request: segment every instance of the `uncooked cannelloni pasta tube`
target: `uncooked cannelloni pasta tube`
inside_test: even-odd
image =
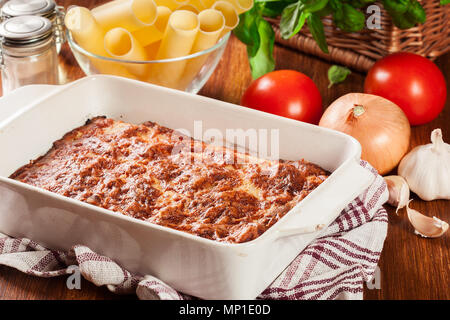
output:
[[[70,31],[77,44],[87,51],[96,55],[107,57],[109,56],[103,44],[105,34],[96,21],[89,10],[83,7],[71,7],[65,15],[65,25]],[[97,70],[98,72],[103,73],[117,75],[132,78],[137,78],[132,75],[123,67],[115,63],[102,60],[93,57],[89,57],[93,65]]]
[[[173,12],[170,17],[162,40],[156,56],[156,60],[180,57],[187,55],[190,53],[198,32],[199,26],[198,16],[193,12],[185,10],[179,10]],[[185,60],[165,63],[158,63],[152,67],[150,81],[162,85],[170,87],[175,87],[183,73],[186,62]]]
[[[203,0],[188,0],[188,2],[187,3],[193,6],[198,9],[199,12],[207,8],[203,3]]]
[[[238,14],[240,14],[249,10],[253,7],[254,1],[252,0],[223,0],[229,2],[235,7],[235,8]]]
[[[154,25],[146,27],[145,27],[132,32],[132,34],[143,47],[147,46],[162,39],[163,35],[163,31],[161,31]]]
[[[106,56],[106,51],[103,45],[104,32],[97,23],[88,9],[83,7],[71,7],[65,15],[65,25],[70,30],[73,37],[77,43],[84,49],[97,55]]]
[[[159,48],[161,44],[161,40],[156,42],[155,42],[149,45],[144,48],[147,54],[149,60],[154,60],[156,59],[156,55]]]
[[[192,48],[191,53],[193,53],[207,49],[215,45],[222,31],[225,26],[225,19],[223,15],[220,11],[213,9],[207,9],[198,14],[199,24],[199,31],[196,38]]]
[[[154,25],[161,33],[163,35],[165,31],[169,18],[172,13],[172,10],[164,6],[158,6],[157,10],[158,12],[158,17]],[[146,50],[149,60],[151,60],[155,59],[157,51],[161,43],[162,35],[161,38],[157,41],[147,45],[143,44],[145,50]]]
[[[155,2],[157,5],[158,6],[163,6],[167,7],[172,10],[174,10],[181,5],[189,3],[188,2],[188,0],[155,0]]]
[[[234,29],[238,24],[239,22],[239,17],[237,12],[234,6],[229,2],[223,1],[219,1],[215,2],[212,8],[217,10],[220,11],[223,15],[225,19],[225,26],[222,32],[221,36],[222,36],[227,33]]]
[[[148,60],[147,53],[138,41],[133,36],[130,32],[123,28],[113,28],[105,34],[104,45],[108,54],[114,58],[123,60],[144,61]],[[147,75],[148,69],[148,65],[142,64],[125,63],[124,65],[129,72],[139,77],[143,77]]]
[[[203,4],[205,7],[206,8],[211,8],[217,0],[200,0]]]
[[[201,11],[197,9],[194,5],[190,4],[184,4],[176,8],[176,10],[185,10],[190,11],[197,14]]]
[[[155,23],[155,26],[160,30],[163,32],[165,31],[167,24],[171,14],[172,14],[172,9],[171,11],[168,7],[162,6],[158,6],[157,11],[158,17]]]
[[[161,40],[163,36],[168,20],[172,12],[168,7],[162,6],[157,6],[157,16],[156,20],[154,24],[150,26],[142,28],[131,33],[141,44],[144,47],[148,46],[153,43]]]
[[[212,47],[216,44],[225,26],[225,19],[222,13],[214,9],[205,9],[198,16],[200,25],[199,26],[199,31],[192,48],[191,53],[194,53],[202,51]],[[209,54],[205,54],[198,57],[190,59],[187,63],[182,77],[181,77],[178,88],[184,90],[195,77],[201,69],[209,56]]]
[[[153,25],[157,17],[157,6],[153,0],[116,0],[92,9],[92,14],[99,24],[105,31],[105,32],[113,28],[118,27],[124,28],[131,32],[147,26]]]

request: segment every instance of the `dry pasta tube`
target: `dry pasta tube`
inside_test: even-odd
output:
[[[145,27],[135,31],[131,33],[141,45],[145,47],[149,45],[162,39],[163,35],[163,31],[162,33],[157,27],[153,25],[151,26]]]
[[[105,32],[113,28],[118,27],[124,28],[131,32],[144,27],[147,26],[153,25],[157,17],[157,6],[153,0],[116,0],[92,9],[92,14],[99,24],[105,31]]]
[[[223,15],[220,11],[213,9],[206,9],[201,12],[198,16],[199,22],[199,31],[196,38],[192,48],[191,53],[199,52],[214,46],[217,42],[222,31],[225,26],[225,19]]]
[[[158,14],[158,17],[155,23],[155,25],[160,31],[164,32],[168,23],[171,13],[172,15],[172,10],[167,7],[163,6],[158,6],[157,10]]]
[[[155,21],[155,26],[164,34],[168,21],[172,12],[169,8],[162,6],[158,6],[158,17],[156,23]],[[146,50],[149,60],[154,60],[156,57],[156,55],[161,43],[161,38],[160,40],[152,43],[143,47]]]
[[[202,2],[205,8],[211,8],[217,0],[198,0]]]
[[[153,60],[156,59],[156,55],[161,44],[161,40],[156,42],[155,42],[149,45],[144,48],[147,54],[149,60]]]
[[[225,19],[222,13],[214,9],[205,9],[198,16],[200,25],[198,33],[192,48],[191,53],[194,53],[202,51],[212,47],[216,44],[225,26]],[[188,60],[182,77],[179,82],[179,89],[184,90],[196,76],[204,65],[210,54],[203,54],[201,56]]]
[[[159,6],[163,6],[167,7],[172,10],[174,10],[178,7],[184,4],[188,4],[188,0],[154,0],[158,7]]]
[[[165,32],[165,33],[155,59],[167,59],[185,56],[190,53],[198,32],[199,26],[198,16],[194,13],[186,10],[179,10],[173,12],[169,19]],[[155,83],[165,86],[174,88],[175,87],[184,70],[186,64],[186,60],[163,63],[158,63],[152,67],[151,76],[149,81]]]
[[[97,23],[88,9],[83,7],[71,7],[65,15],[65,25],[70,30],[73,37],[78,44],[86,50],[95,54],[103,56],[107,56],[103,43],[104,32]]]
[[[188,0],[187,4],[189,4],[195,7],[199,12],[207,8],[203,3],[203,0]]]
[[[238,14],[238,15],[245,12],[249,10],[253,7],[254,1],[252,0],[223,0],[229,2],[235,7],[235,8]]]
[[[234,29],[238,24],[239,22],[239,17],[237,12],[234,6],[229,2],[223,1],[219,1],[215,2],[212,8],[217,10],[221,12],[223,15],[225,19],[225,26],[222,32],[221,36],[222,36]]]
[[[197,9],[194,5],[190,4],[184,4],[176,8],[176,10],[185,10],[190,11],[196,14],[197,14],[201,11]]]
[[[70,31],[77,44],[87,51],[96,55],[107,57],[109,56],[103,44],[104,33],[88,9],[83,7],[71,7],[65,15],[65,25]],[[121,65],[113,62],[107,61],[92,57],[89,58],[92,64],[97,71],[101,73],[122,76],[132,78],[137,78],[131,74]]]
[[[157,6],[157,17],[155,22],[153,25],[142,28],[132,32],[133,36],[137,39],[142,46],[145,47],[149,45],[162,39],[168,20],[172,12],[170,9],[164,6]]]
[[[123,60],[144,61],[148,60],[147,53],[137,40],[132,35],[130,32],[123,28],[114,28],[107,32],[104,39],[104,45],[108,53],[114,58]],[[148,72],[148,65],[144,64],[140,64],[124,63],[124,65],[129,72],[139,77],[145,77]]]

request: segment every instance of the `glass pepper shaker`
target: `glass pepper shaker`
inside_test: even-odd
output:
[[[9,0],[1,7],[1,17],[2,21],[15,17],[27,15],[35,15],[44,17],[48,19],[52,22],[54,28],[55,40],[58,54],[61,49],[61,47],[65,40],[64,23],[64,8],[60,6],[57,6],[54,0]]]
[[[5,94],[21,86],[32,84],[58,84],[58,56],[56,50],[53,28],[51,21],[46,18],[38,16],[20,16],[3,21],[0,25],[0,56],[1,70],[3,93]]]

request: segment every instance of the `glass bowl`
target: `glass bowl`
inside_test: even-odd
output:
[[[226,34],[211,48],[189,55],[175,58],[159,60],[139,61],[123,60],[107,57],[97,55],[86,50],[76,43],[69,31],[67,31],[67,40],[76,60],[83,71],[86,75],[103,74],[108,74],[130,78],[159,85],[176,89],[196,94],[200,90],[210,77],[220,60],[226,47],[226,45],[230,36],[230,32]]]

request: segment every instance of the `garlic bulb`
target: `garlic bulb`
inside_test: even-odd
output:
[[[409,208],[409,201],[406,206],[408,218],[410,222],[415,229],[415,233],[423,237],[428,238],[436,238],[442,236],[448,230],[449,226],[447,222],[441,220],[436,217],[431,218],[426,216],[422,214],[416,210]]]
[[[399,209],[404,208],[408,203],[410,194],[410,190],[408,185],[404,178],[400,176],[391,175],[384,177],[389,192],[389,196],[388,203],[393,206],[397,207],[396,212],[397,213]]]
[[[422,199],[428,201],[436,199],[450,199],[450,145],[443,141],[441,129],[434,129],[431,134],[431,144],[422,145],[415,148],[406,155],[401,161],[398,168],[399,175],[405,178],[411,190],[417,194]]]

